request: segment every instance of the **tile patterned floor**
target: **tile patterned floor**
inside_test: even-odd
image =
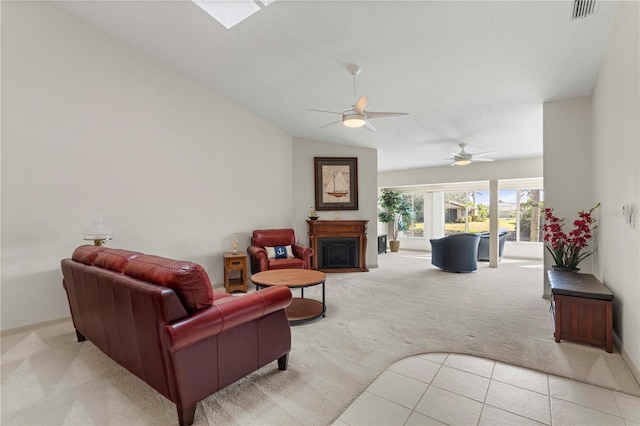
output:
[[[478,357],[457,354],[435,353],[406,358],[392,365],[367,388],[333,424],[337,426],[376,425],[605,425],[640,425],[640,398],[567,379]]]

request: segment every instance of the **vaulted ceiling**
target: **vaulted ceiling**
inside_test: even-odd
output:
[[[591,94],[615,13],[617,2],[598,2],[595,14],[582,19],[570,19],[574,1],[276,1],[228,30],[189,0],[176,1],[58,1],[58,5],[117,38],[198,81],[269,122],[297,137],[378,149],[379,171],[446,165],[460,143],[466,143],[468,152],[496,151],[488,157],[500,159],[542,156],[542,102]],[[350,108],[361,94],[370,98],[366,110],[410,113],[405,117],[372,119],[376,133],[363,128],[350,129],[339,123],[323,128],[319,127],[341,117],[333,114],[306,111],[310,108],[341,112]],[[353,78],[347,70],[348,63],[361,66],[354,97]]]

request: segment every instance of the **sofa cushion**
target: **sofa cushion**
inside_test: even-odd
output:
[[[93,265],[98,267],[116,272],[123,272],[125,267],[130,260],[142,254],[141,253],[119,249],[106,249],[100,252],[99,252]]]
[[[90,245],[84,245],[76,248],[73,253],[72,258],[75,261],[87,265],[93,265],[95,261],[98,254],[103,251],[107,249],[106,247]]]
[[[213,291],[208,276],[201,266],[191,262],[175,260],[149,255],[141,255],[130,260],[125,267],[124,272],[127,275],[137,279],[159,285],[168,287],[175,291],[187,310],[191,312],[212,305],[213,301]]]
[[[294,258],[292,259],[269,259],[269,270],[276,269],[304,269],[304,262],[302,259]]]
[[[285,245],[287,246],[264,247],[267,253],[267,257],[270,259],[291,259],[295,257],[293,253],[291,245]]]

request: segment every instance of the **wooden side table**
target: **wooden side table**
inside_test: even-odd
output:
[[[231,293],[235,291],[241,291],[245,293],[247,292],[247,254],[239,252],[235,254],[231,252],[224,252],[224,280],[225,290],[227,293]],[[235,273],[231,274],[232,271],[238,271]]]

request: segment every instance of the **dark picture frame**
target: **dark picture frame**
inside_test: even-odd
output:
[[[315,183],[315,210],[319,211],[334,210],[358,210],[358,187],[357,158],[353,157],[314,157]]]

